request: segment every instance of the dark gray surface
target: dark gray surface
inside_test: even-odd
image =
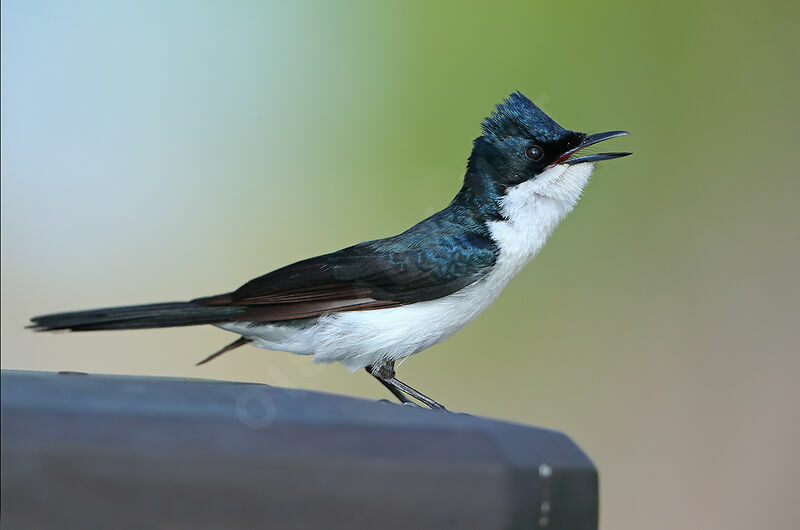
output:
[[[558,432],[459,414],[452,414],[352,398],[252,384],[165,378],[2,371],[2,528],[168,528],[172,529],[295,528],[490,528],[596,529],[598,513],[597,474],[591,462],[569,438]]]

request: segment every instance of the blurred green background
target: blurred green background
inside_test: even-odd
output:
[[[626,128],[633,136],[614,141],[613,150],[634,150],[634,157],[600,165],[581,202],[538,257],[485,314],[459,334],[401,365],[400,377],[454,409],[563,429],[589,453],[601,471],[602,527],[613,529],[794,527],[800,517],[800,436],[798,375],[800,228],[796,125],[799,117],[797,2],[546,2],[238,2],[52,2],[15,0],[2,2],[2,367],[235,379],[380,398],[389,395],[364,373],[350,374],[340,366],[315,366],[308,358],[250,348],[240,349],[198,369],[193,363],[233,338],[214,328],[83,334],[35,334],[23,329],[29,316],[54,311],[182,299],[226,291],[275,267],[367,239],[392,235],[446,205],[457,190],[479,121],[508,93],[519,88],[567,128],[593,132]]]

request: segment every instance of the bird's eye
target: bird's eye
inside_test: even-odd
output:
[[[525,151],[525,155],[529,160],[536,161],[540,160],[544,154],[543,149],[539,146],[534,144],[528,147]]]

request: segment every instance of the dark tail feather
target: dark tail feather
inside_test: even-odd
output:
[[[248,344],[253,340],[242,337],[238,338],[238,339],[200,361],[196,363],[196,367],[202,365],[210,361],[227,352],[239,347]]]
[[[129,306],[61,313],[32,317],[30,328],[39,331],[65,330],[82,331],[136,329],[156,328],[219,323],[236,320],[236,315],[245,311],[247,307],[225,306],[205,306],[190,302],[165,303]]]

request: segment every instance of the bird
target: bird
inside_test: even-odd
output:
[[[481,123],[481,134],[473,142],[461,188],[447,206],[398,235],[366,241],[329,253],[296,262],[251,280],[231,292],[185,301],[126,306],[33,316],[28,327],[38,331],[70,331],[123,330],[202,325],[209,324],[239,335],[236,340],[196,364],[203,364],[246,343],[266,349],[313,356],[314,362],[339,362],[352,371],[365,369],[404,404],[415,404],[414,399],[431,409],[448,410],[441,404],[396,378],[395,365],[399,362],[442,341],[468,324],[497,299],[506,285],[536,256],[561,220],[576,206],[597,162],[629,156],[630,152],[581,153],[586,147],[630,133],[622,130],[591,134],[564,129],[518,90],[507,96]]]

